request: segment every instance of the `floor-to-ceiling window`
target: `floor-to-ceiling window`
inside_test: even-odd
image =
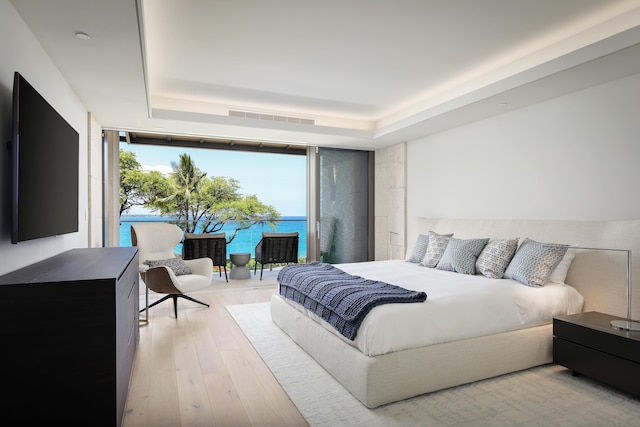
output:
[[[283,145],[277,145],[226,143],[222,141],[208,141],[161,136],[137,136],[132,142],[132,135],[120,138],[134,144],[154,145],[158,150],[162,150],[163,146],[176,147],[197,147],[210,146],[214,150],[238,150],[250,152],[277,152],[307,156],[306,176],[298,171],[296,176],[291,176],[291,182],[307,182],[307,193],[299,196],[307,199],[306,215],[307,219],[306,252],[308,261],[321,260],[331,263],[365,261],[372,258],[373,250],[372,166],[373,152],[327,148],[294,148]],[[291,193],[290,185],[279,183],[273,183],[281,194]],[[269,173],[264,173],[264,182],[270,182]],[[265,155],[265,165],[269,166],[269,156]],[[118,227],[114,222],[110,227]],[[111,182],[118,183],[117,178]],[[111,151],[117,153],[117,149]]]

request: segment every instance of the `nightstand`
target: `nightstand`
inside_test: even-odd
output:
[[[625,320],[619,317],[597,312],[587,312],[574,315],[557,317],[553,319],[553,362],[571,369],[576,374],[582,374],[627,392],[640,396],[640,332],[632,332],[615,329],[610,325],[610,321],[616,319]]]

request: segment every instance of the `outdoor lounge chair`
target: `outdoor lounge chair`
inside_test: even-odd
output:
[[[256,275],[257,269],[257,264],[261,263],[261,270],[260,281],[262,278],[263,270],[265,264],[282,263],[298,263],[298,250],[299,236],[298,232],[286,233],[280,233],[262,232],[262,238],[255,248],[255,258],[256,262],[254,268],[254,275]]]
[[[219,268],[220,278],[224,269],[225,279],[228,283],[228,277],[226,267],[227,261],[226,248],[227,244],[226,239],[226,235],[223,231],[222,233],[213,233],[209,234],[205,233],[196,234],[192,233],[185,233],[182,254],[184,260],[196,259],[197,258],[208,257],[213,261],[213,265]]]

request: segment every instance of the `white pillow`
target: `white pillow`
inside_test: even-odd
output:
[[[550,282],[564,284],[568,270],[575,256],[576,252],[576,248],[570,246],[567,251],[558,265],[552,272],[548,280]]]

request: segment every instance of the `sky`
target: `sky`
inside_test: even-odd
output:
[[[220,176],[233,178],[239,181],[241,194],[246,195],[255,194],[261,202],[276,208],[282,216],[306,216],[306,157],[299,155],[287,155],[178,147],[151,146],[123,143],[119,147],[125,151],[133,152],[144,170],[156,170],[165,173],[172,172],[171,162],[177,163],[181,154],[185,153],[190,155],[196,167],[207,173],[207,177]],[[150,212],[138,207],[132,207],[127,214],[132,215],[149,214]]]

